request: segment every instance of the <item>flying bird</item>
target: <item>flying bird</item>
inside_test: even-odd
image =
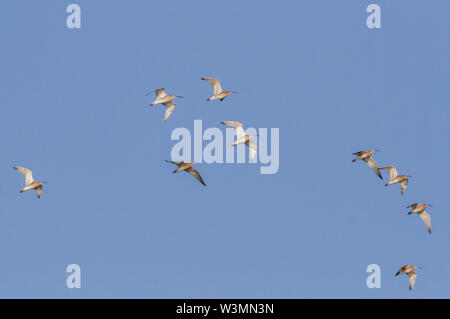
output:
[[[171,101],[176,98],[184,98],[181,96],[171,95],[167,95],[164,88],[161,88],[154,91],[156,94],[156,99],[149,105],[151,106],[159,104],[163,104]],[[152,93],[154,92],[149,92],[151,93],[147,93],[146,96]]]
[[[190,174],[196,178],[202,185],[206,186],[206,185],[203,180],[198,171],[193,168],[192,167],[192,166],[194,163],[195,162],[185,163],[182,161],[167,161],[166,159],[166,162],[174,164],[178,166],[178,168],[172,173],[178,173],[176,172],[184,171]]]
[[[37,197],[40,198],[42,193],[42,189],[43,189],[42,185],[48,182],[38,182],[33,179],[32,172],[31,170],[21,167],[14,166],[13,168],[23,174],[25,179],[25,187],[19,192],[22,193],[29,190],[35,190],[37,194]]]
[[[352,154],[357,156],[356,158],[352,160],[352,162],[359,161],[357,160],[362,160],[366,162],[371,169],[382,179],[384,179],[383,178],[380,172],[376,161],[372,158],[372,154],[379,150],[372,150],[368,151],[360,151]]]
[[[401,185],[401,194],[403,195],[406,190],[408,183],[408,177],[413,177],[409,175],[398,175],[397,169],[396,166],[387,166],[379,168],[380,170],[384,169],[388,170],[390,176],[390,180],[388,182],[385,186],[394,185],[392,184],[400,183]]]
[[[405,265],[401,267],[395,275],[396,276],[398,276],[400,274],[407,274],[409,278],[409,288],[411,291],[413,287],[414,287],[416,279],[418,275],[414,270],[418,268],[422,268],[421,269],[423,268],[419,266],[411,266]]]
[[[433,205],[425,204],[421,204],[415,203],[410,205],[406,208],[411,208],[412,210],[407,214],[410,215],[416,213],[422,220],[430,234],[431,232],[431,218],[429,214],[427,213],[425,209],[432,206]]]
[[[204,77],[200,79],[208,82],[212,85],[213,91],[213,96],[207,99],[207,101],[220,100],[221,102],[232,93],[236,93],[238,92],[230,91],[223,91],[220,80],[213,78],[208,78]]]
[[[244,144],[249,148],[251,161],[253,161],[257,153],[257,143],[252,141],[250,141],[250,139],[259,135],[247,135],[244,130],[243,125],[242,123],[234,121],[222,121],[221,124],[233,127],[236,135],[237,137],[236,141],[231,146],[235,146],[239,144]]]

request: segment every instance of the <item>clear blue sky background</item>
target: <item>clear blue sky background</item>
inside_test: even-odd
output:
[[[445,272],[450,269],[449,158],[450,3],[446,1],[233,1],[77,1],[82,10],[82,30],[71,30],[66,27],[66,6],[73,1],[3,1],[1,6],[0,139],[0,297],[128,298],[450,298],[449,279]],[[202,118],[204,127],[221,127],[220,120],[238,120],[249,126],[280,128],[280,169],[277,175],[259,175],[259,164],[197,165],[207,184],[206,189],[187,174],[172,175],[174,167],[166,163],[174,142],[169,139],[174,127],[193,128],[193,120]],[[399,172],[413,175],[405,195],[401,197],[399,185],[388,187],[362,162],[352,163],[352,152],[373,148],[382,150],[374,156],[380,165],[398,165]],[[154,97],[143,94],[160,87],[183,96],[168,122],[162,122],[164,107],[147,107]],[[25,181],[12,165],[26,166],[34,171],[35,179],[48,181],[40,201],[33,192],[18,194]],[[224,88],[240,92],[222,102],[205,102],[212,92],[208,83],[200,81],[202,75],[221,78]],[[430,210],[433,234],[429,235],[418,216],[407,216],[406,206],[416,201],[435,204]],[[366,26],[366,6],[372,2],[382,5],[382,30],[369,30]],[[414,291],[409,293],[407,276],[394,277],[395,271],[404,264],[422,265]],[[78,263],[82,270],[82,289],[69,289],[65,286],[67,264]],[[374,262],[382,268],[382,289],[366,288],[366,267]]]

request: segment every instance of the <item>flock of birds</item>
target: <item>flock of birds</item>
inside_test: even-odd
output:
[[[362,160],[368,164],[368,165],[375,173],[379,178],[384,179],[380,171],[381,170],[387,170],[389,174],[389,181],[384,185],[387,186],[397,184],[401,184],[401,194],[402,196],[405,192],[409,181],[410,175],[399,175],[396,166],[391,166],[379,167],[376,161],[372,157],[373,153],[380,150],[370,150],[368,151],[360,151],[352,154],[357,156],[355,157],[352,162]],[[414,203],[406,207],[412,209],[407,213],[410,215],[416,213],[423,221],[427,230],[431,235],[431,218],[425,209],[433,205]],[[407,274],[409,278],[409,289],[412,290],[418,275],[414,270],[423,267],[415,266],[403,265],[394,276],[401,274]]]
[[[222,121],[221,124],[233,127],[236,135],[236,141],[231,145],[234,146],[244,144],[249,148],[251,161],[253,161],[257,153],[257,143],[250,140],[257,135],[248,135],[246,134],[242,123],[234,121]],[[165,115],[163,121],[167,120],[173,112],[176,104],[173,100],[176,98],[183,98],[182,96],[172,95],[168,95],[163,87],[154,91],[156,98],[150,105],[151,106],[162,104],[166,109]],[[222,89],[220,80],[213,78],[208,78],[204,77],[200,79],[212,84],[213,91],[213,95],[206,100],[211,101],[220,100],[221,102],[230,95],[238,92],[232,91],[225,91]],[[178,167],[173,173],[184,171],[195,177],[202,185],[206,186],[206,185],[198,171],[191,167],[195,162],[186,163],[182,161],[165,161],[177,165]],[[154,92],[152,92],[145,94],[148,95]]]
[[[396,166],[392,166],[378,167],[377,163],[372,156],[377,150],[371,150],[367,151],[360,151],[353,154],[357,156],[352,161],[364,160],[380,179],[384,178],[379,170],[387,170],[389,174],[389,180],[384,186],[396,184],[401,184],[401,195],[405,193],[409,181],[410,175],[398,175]],[[233,127],[236,135],[236,141],[231,145],[245,144],[249,149],[252,162],[257,154],[257,143],[250,140],[257,135],[248,135],[246,134],[242,123],[234,121],[223,121],[221,124]],[[161,104],[166,108],[165,116],[162,120],[166,121],[174,111],[176,102],[172,101],[176,98],[183,98],[182,96],[170,95],[166,93],[163,87],[152,92],[145,94],[148,95],[154,92],[157,98],[149,105],[153,106]],[[13,168],[23,174],[25,179],[25,186],[20,192],[35,190],[39,199],[42,196],[43,184],[48,182],[35,181],[31,170],[23,167],[14,166]],[[230,91],[224,91],[221,86],[221,82],[217,79],[211,78],[200,78],[210,83],[213,89],[213,95],[206,100],[211,101],[218,100],[222,101],[230,95],[238,92]],[[423,221],[430,234],[431,232],[431,220],[430,215],[424,210],[432,205],[415,203],[408,206],[411,210],[408,215],[416,213]],[[206,185],[199,172],[192,167],[194,162],[186,163],[182,161],[166,161],[167,162],[177,165],[177,169],[172,172],[175,173],[184,171],[190,174],[198,180],[202,185]],[[413,270],[423,267],[404,265],[398,271],[395,276],[406,273],[409,277],[409,289],[412,290],[418,274]]]
[[[246,134],[242,123],[235,121],[223,121],[220,123],[234,128],[236,140],[232,145],[233,146],[244,144],[249,148],[250,154],[250,158],[253,162],[257,153],[257,143],[250,140],[257,135],[250,135]],[[172,101],[176,98],[184,98],[181,96],[173,95],[169,95],[166,93],[164,88],[161,88],[146,94],[146,96],[152,93],[156,93],[156,99],[149,106],[154,106],[160,104],[165,105],[166,111],[163,120],[166,121],[174,111],[176,102]],[[23,174],[25,178],[25,187],[20,191],[21,193],[30,190],[35,190],[39,199],[41,197],[43,188],[42,185],[47,182],[38,182],[33,179],[32,171],[26,168],[14,166],[13,168],[17,170]],[[238,92],[230,91],[225,91],[222,89],[220,80],[213,78],[207,78],[203,77],[201,79],[211,84],[213,89],[213,95],[206,100],[209,101],[220,100],[221,102],[230,95]],[[186,163],[182,161],[169,161],[165,161],[179,166],[173,173],[184,171],[190,174],[198,180],[202,185],[206,186],[206,185],[199,172],[191,167],[196,163],[192,162]]]

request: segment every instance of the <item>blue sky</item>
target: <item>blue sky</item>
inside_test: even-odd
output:
[[[82,29],[73,31],[66,27],[66,7],[71,1],[4,1],[1,12],[0,133],[0,298],[60,298],[450,298],[450,285],[443,271],[450,268],[449,240],[449,123],[450,26],[448,1],[270,1],[77,1],[82,10]],[[206,183],[206,188],[186,174],[172,175],[174,167],[163,161],[170,158],[172,129],[180,127],[192,128],[194,119],[203,119],[203,127],[221,127],[220,120],[236,120],[253,127],[280,128],[280,169],[276,175],[261,175],[255,164],[196,164]],[[374,156],[380,165],[398,165],[399,172],[413,175],[405,195],[401,197],[399,185],[386,187],[364,163],[352,163],[352,152],[373,148],[382,150]],[[182,97],[169,121],[163,122],[163,106],[147,107],[154,97],[143,94],[161,87]],[[40,200],[31,192],[18,194],[25,181],[12,165],[32,168],[35,179],[49,181]],[[199,80],[204,76],[221,78],[224,88],[240,92],[221,103],[205,101],[212,94],[209,84]],[[406,206],[414,202],[431,203],[432,235],[428,234],[418,216],[407,216]],[[412,294],[408,289],[407,276],[394,277],[396,270],[405,263],[423,266]],[[382,29],[370,30],[366,27],[366,8],[372,2],[382,6]],[[81,265],[82,289],[67,289],[65,268],[71,263]],[[366,266],[373,263],[381,266],[381,289],[366,288]]]

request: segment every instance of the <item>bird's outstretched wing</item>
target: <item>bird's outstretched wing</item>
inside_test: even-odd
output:
[[[222,121],[221,124],[233,127],[238,140],[244,139],[245,133],[242,123],[235,121]]]
[[[155,90],[156,97],[157,99],[160,98],[167,96],[167,95],[164,88],[160,88],[160,89]]]
[[[401,267],[399,269],[395,275],[396,276],[397,276],[403,272],[408,266],[407,264],[405,265],[404,265]]]
[[[167,95],[164,88],[162,88],[146,93],[145,96],[147,96],[155,92],[157,99],[160,95],[162,97]]]
[[[395,166],[385,166],[387,167],[382,167],[378,169],[384,169],[388,170],[388,172],[390,176],[390,180],[391,180],[395,179],[398,175],[397,170]]]
[[[42,185],[41,185],[36,188],[35,189],[36,193],[38,198],[40,198],[42,194]]]
[[[206,186],[206,185],[203,180],[198,171],[191,167],[185,170],[187,172],[196,178],[199,182],[205,186]]]
[[[165,115],[163,120],[166,121],[170,116],[173,112],[175,107],[175,103],[173,102],[167,102],[162,104],[166,107],[166,110]]]
[[[217,95],[223,92],[222,87],[221,89],[221,84],[220,80],[213,78],[208,78],[204,77],[200,79],[208,82],[212,85],[213,91],[213,95]]]
[[[178,166],[182,165],[183,164],[185,163],[182,161],[171,161],[165,160],[166,162],[174,164]]]
[[[26,185],[28,185],[34,182],[33,176],[32,175],[32,171],[28,169],[21,167],[14,166],[13,168],[18,171],[22,173],[24,176]]]
[[[361,159],[361,155],[365,153],[365,151],[358,151],[360,152],[356,152],[352,154],[358,156],[351,161],[354,162]]]
[[[240,128],[238,127],[243,127],[243,124],[241,122],[233,121],[222,121],[221,124],[222,124],[233,127],[235,129]]]
[[[380,172],[377,164],[375,160],[371,157],[367,158],[364,159],[364,160],[368,165],[375,173],[376,174],[382,179],[384,179],[383,178]]]
[[[408,179],[406,179],[402,181],[401,184],[401,194],[403,195],[407,188],[408,183]]]
[[[429,214],[425,211],[422,212],[418,214],[420,218],[421,218],[425,225],[429,233],[431,233],[431,218]]]
[[[251,161],[253,161],[257,153],[257,143],[249,140],[245,143],[249,148],[250,156]]]
[[[409,289],[412,290],[415,284],[415,282],[417,278],[418,274],[417,273],[413,271],[414,272],[410,272],[408,273],[409,279]]]

